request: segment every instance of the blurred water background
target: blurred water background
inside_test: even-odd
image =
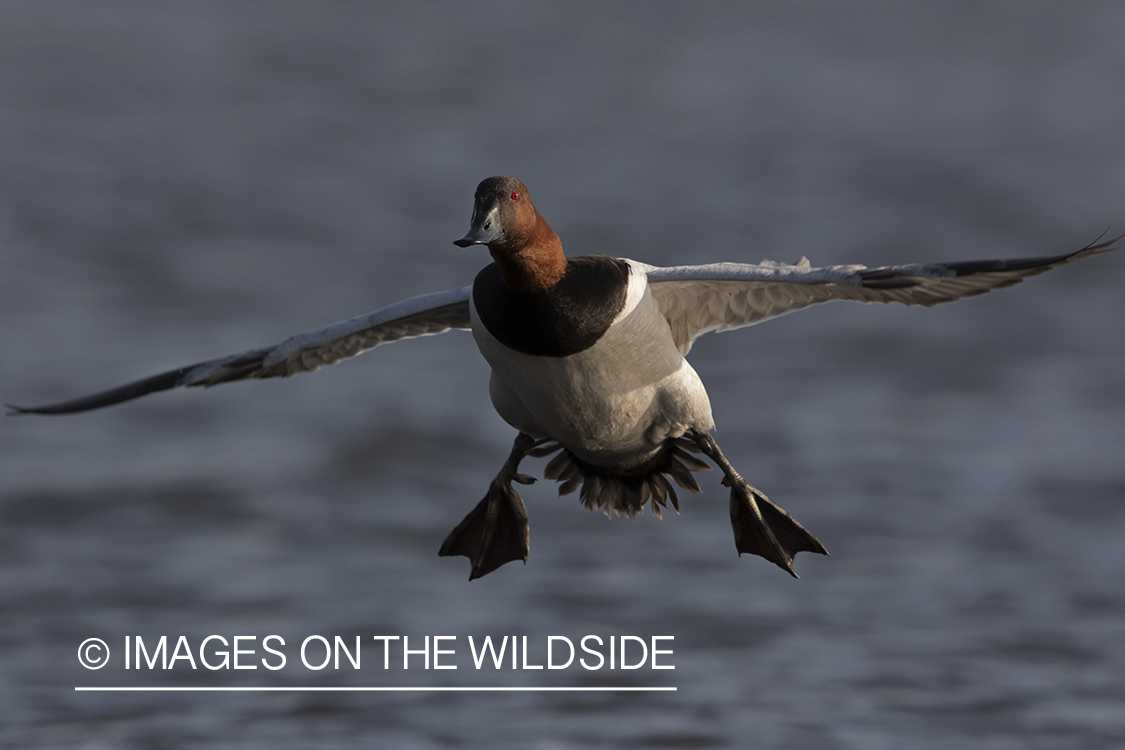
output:
[[[469,584],[467,560],[437,558],[439,542],[483,494],[515,437],[487,401],[487,369],[467,333],[401,343],[307,377],[165,394],[81,417],[0,419],[0,746],[27,748],[488,748],[1117,748],[1125,744],[1125,255],[1117,252],[986,297],[930,310],[835,304],[697,343],[691,359],[709,387],[723,447],[738,468],[824,540],[833,557],[798,557],[799,582],[757,558],[737,558],[716,471],[673,517],[610,522],[542,483],[522,491],[531,512],[532,558]],[[24,405],[69,398],[177,366],[266,344],[409,296],[468,284],[487,256],[450,244],[466,230],[475,183],[494,173],[520,176],[571,253],[603,252],[660,264],[774,260],[873,264],[1021,256],[1072,251],[1125,219],[1125,5],[1116,2],[402,3],[7,1],[0,10],[0,397]],[[81,669],[74,652],[84,638],[232,635],[364,635],[519,635],[674,635],[675,671],[585,672],[380,671],[155,673]],[[675,694],[85,694],[75,685],[675,685]]]

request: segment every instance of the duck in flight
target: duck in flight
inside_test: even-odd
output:
[[[1065,254],[1022,259],[900,265],[874,268],[852,265],[813,268],[805,258],[793,265],[764,261],[758,265],[734,263],[663,267],[601,255],[566,256],[558,236],[537,211],[524,184],[513,177],[491,177],[478,185],[469,230],[455,245],[486,245],[493,259],[468,287],[416,297],[262,348],[182,367],[86,397],[37,407],[8,406],[13,414],[68,414],[100,408],[179,386],[209,386],[247,379],[281,377],[310,372],[392,341],[468,328],[491,368],[490,395],[498,414],[519,432],[511,452],[482,500],[447,537],[438,554],[471,559],[471,581],[530,553],[527,509],[511,483],[532,484],[534,480],[517,469],[525,456],[554,456],[544,470],[545,478],[560,481],[560,495],[579,490],[583,506],[632,518],[648,505],[658,518],[669,503],[679,512],[676,488],[701,492],[692,473],[710,469],[700,455],[717,464],[730,491],[730,516],[738,552],[760,555],[796,576],[792,561],[799,551],[827,554],[823,545],[796,520],[738,473],[710,434],[715,424],[704,384],[685,358],[699,335],[736,329],[822,302],[844,300],[931,306],[1014,285],[1027,277],[1109,250],[1121,237]]]

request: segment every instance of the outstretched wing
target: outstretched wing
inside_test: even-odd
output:
[[[36,407],[7,406],[15,414],[67,414],[100,408],[179,386],[206,386],[255,378],[285,377],[315,370],[354,356],[380,345],[402,339],[442,333],[449,329],[470,329],[469,300],[471,286],[459,289],[411,298],[358,317],[336,323],[319,330],[292,337],[276,345],[191,365],[166,372],[113,389],[74,400]]]
[[[804,257],[795,266],[766,260],[758,265],[727,263],[672,267],[645,267],[652,295],[668,321],[678,348],[685,355],[697,337],[711,331],[721,332],[747,326],[821,302],[843,300],[929,306],[982,294],[1019,283],[1025,278],[1109,249],[1125,235],[1066,254],[1020,259],[900,265],[871,268],[861,265],[833,266],[813,268]]]

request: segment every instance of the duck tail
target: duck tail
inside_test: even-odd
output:
[[[653,514],[659,519],[669,504],[679,514],[679,500],[674,484],[692,493],[700,493],[701,489],[693,476],[693,472],[710,470],[710,466],[691,454],[699,450],[693,442],[680,437],[669,441],[656,458],[629,472],[609,472],[581,461],[568,450],[556,443],[540,448],[538,455],[546,455],[558,451],[557,455],[550,461],[544,471],[545,478],[559,481],[559,495],[569,494],[580,488],[580,501],[589,510],[600,510],[608,517],[615,515],[631,518],[643,512],[645,505],[649,504]]]

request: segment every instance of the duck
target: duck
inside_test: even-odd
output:
[[[766,260],[756,264],[726,262],[666,267],[600,254],[567,256],[559,237],[536,208],[527,187],[513,176],[485,178],[476,188],[468,233],[453,242],[460,247],[486,246],[492,260],[466,287],[411,298],[265,347],[181,367],[85,397],[36,407],[8,406],[10,414],[62,415],[102,408],[177,387],[206,387],[242,380],[284,377],[311,372],[394,341],[468,329],[491,370],[488,394],[497,413],[518,432],[511,451],[482,499],[443,541],[438,555],[468,557],[472,581],[509,562],[529,559],[529,512],[513,485],[537,481],[518,469],[525,457],[551,457],[542,475],[557,482],[560,495],[576,492],[585,508],[632,518],[648,507],[659,518],[669,505],[679,513],[678,490],[701,493],[695,474],[717,466],[730,493],[729,512],[737,553],[760,556],[797,578],[793,560],[800,551],[828,555],[825,546],[791,515],[739,474],[713,437],[715,422],[705,385],[686,357],[697,337],[742,328],[814,305],[835,300],[931,306],[979,295],[1019,283],[1025,278],[1111,250],[1122,238],[1094,242],[1073,252],[1029,258],[884,266],[844,265],[813,267],[805,257],[793,264]]]

